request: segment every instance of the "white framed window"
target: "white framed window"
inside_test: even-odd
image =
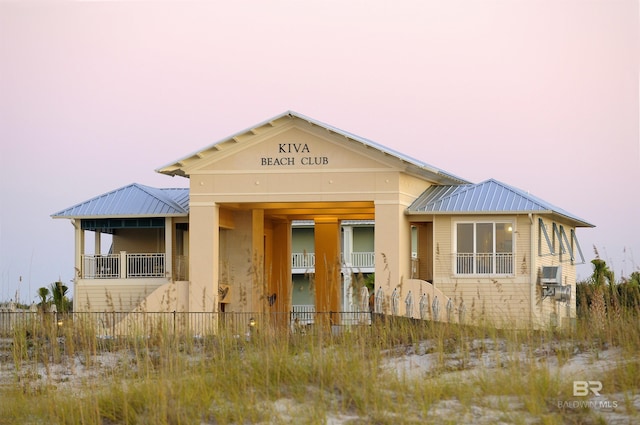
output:
[[[476,222],[455,222],[455,232],[454,273],[458,275],[480,275],[513,274],[514,252],[513,223],[509,221],[481,221]]]

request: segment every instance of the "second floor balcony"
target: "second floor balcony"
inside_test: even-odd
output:
[[[82,255],[82,269],[79,276],[83,279],[129,279],[152,278],[161,278],[168,277],[168,273],[166,265],[166,255],[163,253],[134,253],[122,252],[118,254],[96,255]],[[174,280],[188,280],[188,260],[186,256],[176,256],[173,260],[173,270]]]
[[[365,268],[373,268],[375,265],[375,252],[353,252],[348,256],[350,257],[348,261],[345,260],[344,255],[342,255],[342,266],[356,268],[360,269]],[[310,253],[307,252],[303,253],[292,253],[292,270],[305,270],[307,271],[315,268],[315,253]]]

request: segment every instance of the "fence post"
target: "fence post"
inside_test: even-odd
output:
[[[127,256],[126,251],[120,251],[120,260],[119,258],[120,264],[120,278],[125,280],[128,274],[128,269]]]

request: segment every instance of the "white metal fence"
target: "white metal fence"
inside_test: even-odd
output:
[[[351,266],[360,268],[365,267],[374,267],[375,261],[374,262],[375,256],[375,252],[351,252]]]
[[[315,253],[292,253],[292,268],[302,269],[315,268]]]
[[[456,274],[513,274],[513,253],[456,253]]]
[[[110,254],[108,255],[82,255],[82,277],[85,279],[99,279],[120,278],[120,254]]]
[[[98,255],[82,255],[82,279],[107,279],[130,278],[156,278],[165,276],[165,253],[123,253],[118,254]]]
[[[348,263],[352,267],[361,268],[365,268],[374,267],[375,263],[375,252],[352,252]],[[315,253],[308,253],[292,253],[292,268],[297,269],[303,269],[314,268],[316,260],[315,257]],[[343,263],[347,263],[344,259],[343,258]]]

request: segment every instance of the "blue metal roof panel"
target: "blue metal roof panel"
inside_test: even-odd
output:
[[[454,186],[431,186],[419,197],[411,205],[408,209],[408,213],[458,213],[462,214],[475,213],[513,213],[536,212],[555,213],[566,217],[584,226],[593,227],[593,225],[543,200],[521,190],[497,181],[490,179],[478,184],[470,184]]]
[[[173,201],[177,203],[179,207],[188,212],[189,208],[189,188],[164,188],[160,189],[166,196],[170,197]]]
[[[129,185],[98,196],[53,214],[52,218],[106,217],[129,216],[183,216],[188,214],[188,204],[189,192],[188,188],[164,189],[159,189],[134,183]]]

